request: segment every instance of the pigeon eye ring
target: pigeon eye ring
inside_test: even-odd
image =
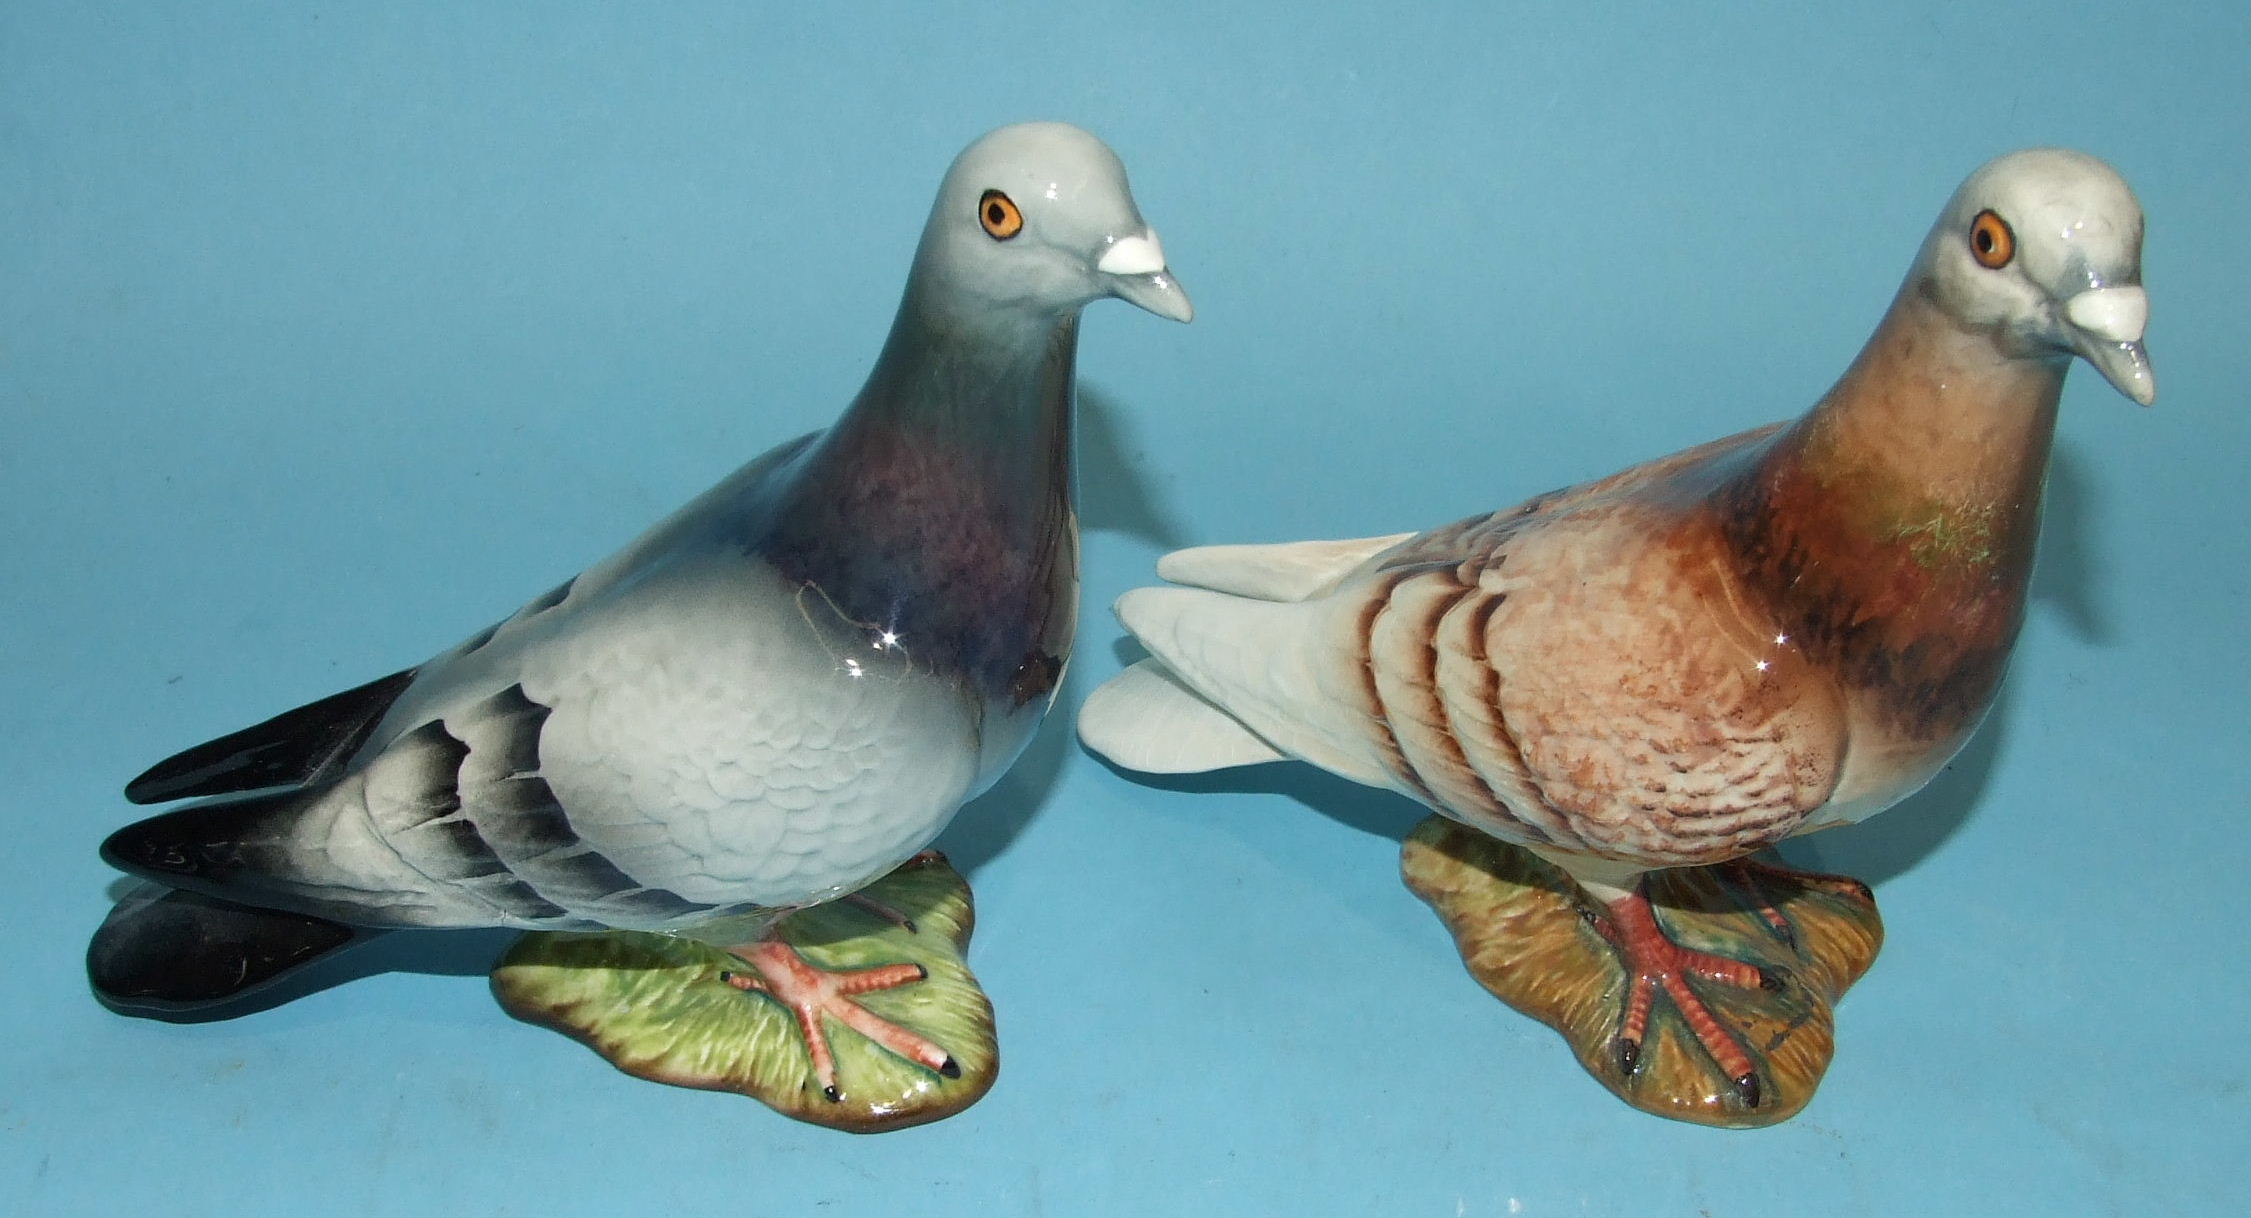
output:
[[[1022,231],[1024,221],[1020,210],[1005,193],[996,189],[988,189],[980,198],[978,209],[979,220],[985,232],[995,240],[1003,241],[1013,238]]]
[[[2014,252],[2013,230],[1995,211],[1988,209],[1980,212],[1973,220],[1970,232],[1970,243],[1973,255],[1982,267],[1997,269],[2005,266],[2012,260]]]

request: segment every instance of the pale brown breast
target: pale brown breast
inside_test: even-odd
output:
[[[1745,596],[1719,530],[1643,468],[1609,483],[1561,493],[1540,504],[1440,530],[1400,548],[1356,590],[1364,597],[1354,642],[1366,666],[1366,703],[1388,763],[1404,788],[1468,823],[1523,844],[1663,866],[1707,862],[1739,855],[1789,834],[1834,791],[1847,742],[1846,720],[1833,683],[1807,660],[1755,597]],[[1755,437],[1739,437],[1668,461],[1662,472],[1677,475]]]

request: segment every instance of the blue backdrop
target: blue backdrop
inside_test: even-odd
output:
[[[0,682],[0,1212],[73,1213],[2239,1213],[2251,1206],[2251,981],[2246,980],[2251,578],[2251,8],[2111,3],[1236,5],[81,5],[0,5]],[[119,784],[164,752],[422,658],[595,559],[756,452],[828,420],[875,355],[936,179],[958,147],[993,125],[1034,116],[1075,120],[1114,144],[1201,315],[1184,329],[1111,303],[1089,311],[1082,357],[1086,623],[1059,714],[1016,772],[942,840],[978,891],[973,963],[998,1004],[1005,1066],[989,1098],[953,1121],[873,1139],[802,1127],[744,1099],[651,1086],[497,1010],[479,974],[503,938],[461,934],[397,950],[393,970],[239,1021],[186,1026],[112,1016],[88,996],[80,956],[114,881],[93,848],[125,815]],[[1066,713],[1121,662],[1106,604],[1177,544],[1375,534],[1438,523],[1804,408],[1858,350],[1947,193],[1995,152],[2061,142],[2111,159],[2145,202],[2159,405],[2140,411],[2081,367],[2067,386],[2035,603],[2001,707],[1963,757],[1911,805],[1792,853],[1874,883],[1891,933],[1878,967],[1842,1004],[1835,1067],[1802,1117],[1761,1133],[1709,1132],[1632,1113],[1583,1076],[1557,1036],[1486,997],[1395,869],[1412,806],[1296,768],[1145,786],[1079,751]]]

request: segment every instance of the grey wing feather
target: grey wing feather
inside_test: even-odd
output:
[[[539,736],[549,710],[514,685],[444,720],[432,719],[393,740],[352,774],[322,789],[247,796],[181,809],[119,830],[104,846],[104,855],[120,868],[171,885],[234,901],[371,926],[654,926],[715,916],[714,907],[638,881],[579,837],[539,770]]]

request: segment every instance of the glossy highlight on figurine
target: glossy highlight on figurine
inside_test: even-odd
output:
[[[1628,1102],[1661,1115],[1728,1127],[1772,1124],[1803,1108],[1830,1059],[1830,1006],[1871,963],[1882,937],[1871,894],[1857,881],[1785,871],[1749,857],[1787,837],[1857,822],[1914,794],[1962,745],[1989,710],[2022,621],[2061,386],[2074,355],[2145,406],[2156,393],[2144,345],[2140,206],[2113,169],[2077,152],[2038,148],[2001,157],[1974,173],[1948,202],[1876,332],[1842,378],[1806,414],[1430,531],[1349,541],[1185,549],[1159,561],[1167,586],[1130,591],[1116,605],[1124,626],[1151,653],[1090,696],[1078,728],[1092,750],[1127,768],[1177,774],[1293,758],[1414,799],[1440,812],[1409,837],[1404,877],[1447,921],[1475,977],[1507,1002],[1559,1028],[1590,1072]]]
[[[808,1121],[867,1131],[943,1117],[982,1096],[998,1066],[990,1007],[962,960],[972,922],[967,885],[924,847],[1015,760],[1048,710],[1075,631],[1078,560],[1070,420],[1079,311],[1108,296],[1181,322],[1192,312],[1110,149],[1076,127],[1038,122],[998,129],[964,150],[941,183],[891,331],[864,387],[834,425],[761,456],[606,560],[431,660],[161,761],[126,788],[133,803],[205,799],[118,830],[103,857],[160,887],[122,900],[89,947],[89,974],[103,1000],[123,1010],[183,1011],[223,1004],[389,928],[501,927],[532,931],[496,972],[494,988],[510,1011],[567,1030],[633,1073],[687,1085],[741,1090]]]

